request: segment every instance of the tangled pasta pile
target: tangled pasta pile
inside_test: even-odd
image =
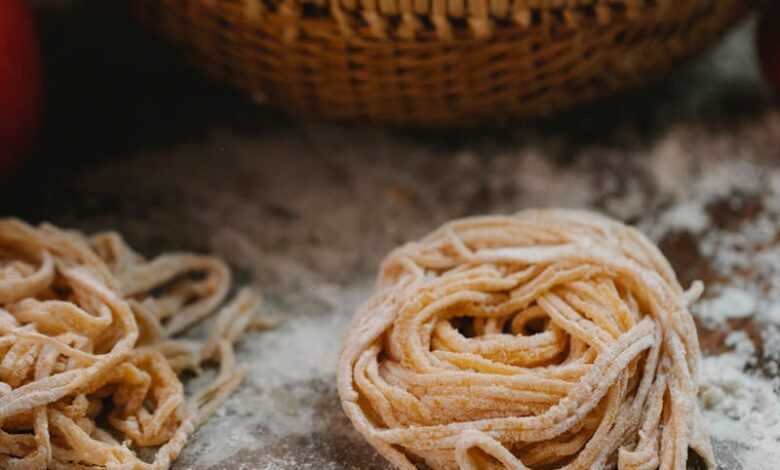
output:
[[[375,295],[357,312],[344,341],[339,367],[339,392],[344,410],[358,431],[399,469],[412,470],[421,461],[434,470],[555,469],[685,470],[690,448],[709,469],[715,469],[713,453],[696,404],[700,354],[695,326],[687,308],[703,291],[700,281],[685,293],[660,251],[637,230],[593,213],[564,210],[529,210],[510,216],[468,218],[448,223],[422,240],[398,248],[384,261]]]
[[[230,291],[230,270],[217,258],[184,254],[166,254],[149,261],[134,253],[115,232],[89,236],[47,225],[33,227],[14,219],[0,219],[0,467],[7,470],[62,469],[162,470],[168,468],[184,446],[189,436],[239,384],[245,372],[236,364],[232,345],[247,328],[264,325],[256,315],[260,298],[249,289],[241,290],[230,303],[220,308]],[[219,364],[218,376],[205,387],[187,395],[178,375],[186,370],[199,372],[203,364]],[[218,310],[217,317],[205,341],[175,339],[176,335]],[[152,452],[146,461],[138,456]]]

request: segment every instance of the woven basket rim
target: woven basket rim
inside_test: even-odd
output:
[[[545,115],[611,94],[652,78],[703,47],[750,10],[757,0],[612,0],[620,3],[646,7],[605,22],[594,20],[576,23],[567,15],[537,14],[538,23],[523,25],[490,17],[491,27],[486,35],[479,35],[466,17],[452,23],[452,35],[444,37],[427,15],[412,14],[418,28],[407,30],[403,14],[384,19],[384,30],[376,31],[367,19],[367,2],[490,2],[499,0],[138,0],[137,14],[148,24],[183,46],[191,60],[213,78],[229,82],[256,99],[295,114],[338,120],[391,123],[445,124],[508,117],[527,117]],[[577,0],[590,5],[606,4],[609,0]],[[345,1],[358,1],[353,11],[346,10]],[[322,2],[320,10],[307,8],[308,2]],[[576,0],[551,0],[543,5],[567,3]]]
[[[487,39],[502,30],[523,31],[548,37],[560,34],[572,34],[581,29],[633,24],[655,14],[661,21],[679,17],[691,22],[711,12],[716,6],[717,0],[278,0],[242,0],[236,3],[241,10],[236,17],[247,25],[259,27],[267,31],[274,31],[287,41],[292,41],[302,34],[309,34],[327,23],[336,22],[342,36],[372,40],[419,41]],[[224,8],[218,0],[192,2],[190,7],[218,13]]]

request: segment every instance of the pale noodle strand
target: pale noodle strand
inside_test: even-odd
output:
[[[232,346],[248,328],[271,326],[259,316],[260,298],[252,289],[241,289],[234,299],[221,308],[231,287],[230,270],[217,258],[184,254],[167,254],[148,261],[130,249],[120,236],[111,232],[90,237],[46,224],[36,228],[14,219],[0,219],[0,468],[13,470],[76,469],[166,470],[176,458],[191,435],[239,385],[245,373],[236,361]],[[204,364],[218,364],[218,374],[210,384],[188,396],[177,374],[185,370],[200,372]],[[208,337],[201,342],[173,337],[216,311],[216,317]],[[139,459],[137,451],[142,448],[156,449],[155,458],[149,462]]]
[[[564,210],[528,210],[512,216],[477,217],[453,221],[422,239],[394,250],[383,263],[376,292],[356,314],[344,340],[338,371],[338,388],[344,410],[360,434],[399,469],[414,470],[420,462],[435,470],[540,469],[592,470],[614,468],[621,470],[685,470],[690,450],[698,455],[710,470],[715,468],[714,456],[696,406],[700,352],[695,326],[687,307],[703,292],[698,281],[686,292],[680,286],[671,267],[660,251],[637,230],[591,212]]]

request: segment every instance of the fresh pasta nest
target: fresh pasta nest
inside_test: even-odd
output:
[[[357,430],[398,469],[413,470],[422,462],[433,470],[536,469],[685,469],[691,453],[709,469],[715,469],[714,456],[696,404],[700,353],[695,326],[687,307],[702,293],[700,281],[684,292],[669,264],[657,248],[637,230],[594,213],[568,210],[529,210],[510,216],[468,218],[448,223],[420,241],[397,248],[384,261],[374,296],[358,311],[345,337],[339,365],[338,386],[343,408]]]
[[[217,258],[178,253],[162,255],[149,261],[132,251],[116,233],[102,233],[92,237],[46,225],[37,228],[12,219],[0,219],[0,468],[7,470],[53,469],[58,470],[163,470],[171,465],[196,427],[238,386],[245,372],[235,362],[232,345],[247,328],[264,324],[256,315],[260,298],[249,289],[241,290],[230,303],[220,308],[230,291],[230,271]],[[188,394],[177,374],[187,370],[197,373],[206,363],[219,364],[219,374],[203,388]],[[217,310],[216,320],[205,341],[178,339],[177,335]]]

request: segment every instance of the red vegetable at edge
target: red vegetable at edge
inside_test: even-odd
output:
[[[0,0],[0,174],[6,173],[21,158],[31,149],[40,122],[42,103],[42,85],[40,53],[38,39],[33,16],[29,8],[23,0]]]
[[[757,41],[758,55],[762,71],[767,82],[772,86],[774,90],[780,93],[780,1],[774,0],[763,13],[758,28]]]

